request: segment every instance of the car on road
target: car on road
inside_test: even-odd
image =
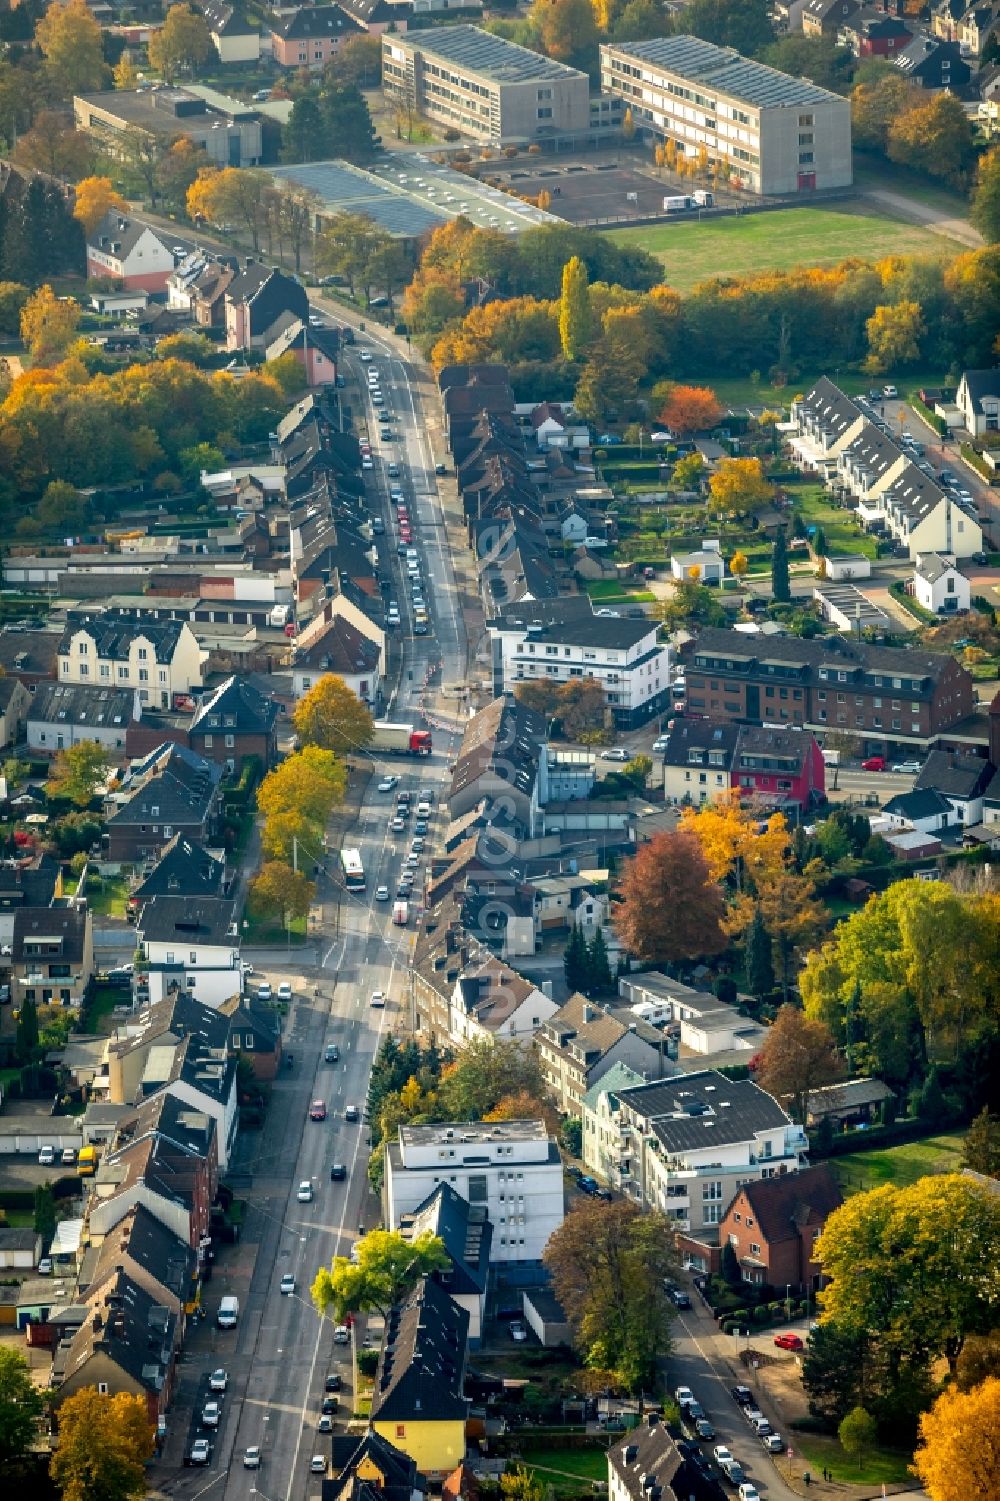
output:
[[[618,747],[602,750],[600,753],[600,759],[618,762],[626,762],[630,759],[629,752],[623,748]]]
[[[330,1172],[330,1181],[345,1181],[347,1174],[345,1164],[335,1162],[331,1167]]]
[[[317,1432],[322,1433],[333,1433],[333,1419],[331,1415],[327,1414],[320,1414],[317,1420]]]
[[[428,620],[419,618],[415,620],[413,628],[413,634],[420,636],[428,634],[429,630]]]
[[[371,993],[370,1004],[372,1007],[379,1008],[384,1007],[386,1002],[386,994],[381,990],[376,990]]]
[[[662,753],[667,749],[669,742],[669,735],[661,735],[656,738],[653,743],[652,749],[654,753]]]
[[[333,1339],[334,1344],[341,1345],[347,1345],[350,1341],[350,1332],[346,1325],[337,1325],[334,1330]]]
[[[702,1416],[693,1419],[692,1426],[695,1436],[701,1441],[709,1441],[715,1438],[715,1429],[707,1417]]]
[[[731,1462],[734,1458],[729,1448],[725,1445],[716,1445],[713,1450],[713,1458],[721,1465]]]
[[[512,1339],[516,1342],[525,1342],[527,1339],[527,1329],[523,1321],[519,1320],[513,1320],[509,1327]]]
[[[386,621],[389,626],[400,626],[401,620],[398,604],[390,603],[387,609]]]
[[[398,775],[389,775],[379,781],[377,790],[380,792],[390,792],[394,790],[400,781]]]
[[[312,1121],[324,1121],[327,1116],[327,1109],[325,1101],[318,1099],[311,1102],[309,1110],[309,1116]]]
[[[310,1472],[314,1474],[326,1475],[327,1471],[327,1461],[325,1457],[321,1455],[313,1455],[310,1461]]]
[[[259,1445],[251,1445],[244,1450],[243,1461],[243,1467],[246,1469],[259,1469],[261,1461],[261,1450]]]
[[[443,463],[439,462],[435,464],[434,469],[435,475],[439,476],[447,474],[447,466]]]
[[[339,1061],[340,1057],[339,1049],[336,1044],[328,1044],[324,1051],[324,1062],[329,1063],[335,1063]]]
[[[355,1105],[349,1105],[345,1107],[345,1121],[358,1123],[359,1117],[359,1108]]]
[[[694,1393],[690,1387],[686,1386],[680,1386],[674,1390],[674,1398],[679,1406],[691,1403],[695,1401]]]
[[[211,1455],[211,1446],[207,1439],[201,1438],[195,1440],[185,1460],[185,1465],[198,1466],[208,1465]]]
[[[220,1418],[220,1403],[216,1400],[211,1400],[206,1402],[202,1410],[201,1417],[201,1425],[204,1427],[217,1428]]]
[[[407,899],[413,891],[413,880],[408,876],[404,876],[400,881],[398,885],[396,894],[398,899]]]
[[[776,1347],[791,1351],[802,1351],[804,1348],[804,1343],[802,1339],[798,1334],[792,1333],[779,1333],[774,1336],[773,1342]]]
[[[360,352],[360,358],[363,363],[369,363],[372,359],[372,354],[369,350],[363,349]]]
[[[37,1161],[39,1165],[48,1166],[54,1165],[56,1158],[55,1148],[51,1145],[44,1145],[39,1149]]]
[[[325,1395],[322,1400],[321,1405],[321,1412],[325,1415],[331,1415],[339,1412],[339,1398],[335,1395]]]
[[[212,1372],[209,1378],[209,1388],[212,1392],[225,1393],[228,1383],[228,1375],[224,1368],[218,1368]]]
[[[896,386],[892,384],[885,384],[882,389],[882,395],[884,399],[896,399],[898,396],[898,390]]]
[[[761,1501],[760,1495],[753,1483],[749,1482],[743,1482],[738,1487],[737,1494],[740,1501]]]
[[[390,898],[390,892],[388,886],[383,884],[377,887],[375,893],[375,900],[378,902],[387,902]]]
[[[257,1000],[264,1002],[269,1002],[272,998],[272,989],[270,983],[266,982],[262,982],[258,987],[257,994]]]
[[[690,1297],[688,1293],[682,1289],[668,1286],[666,1289],[667,1295],[674,1307],[680,1310],[689,1310],[692,1306]]]
[[[314,1194],[313,1186],[310,1180],[304,1180],[299,1183],[297,1190],[297,1201],[304,1203],[313,1202]]]
[[[871,772],[881,772],[885,770],[886,764],[884,757],[876,755],[863,760],[861,764],[863,770]]]
[[[329,1372],[325,1380],[324,1389],[327,1392],[336,1393],[342,1391],[342,1378],[339,1372]]]
[[[899,774],[919,774],[922,768],[922,763],[917,760],[908,760],[892,764],[890,768],[891,772]]]
[[[390,832],[404,832],[406,827],[404,818],[397,814],[390,821],[389,826]]]
[[[280,1295],[289,1295],[294,1293],[295,1287],[295,1279],[292,1273],[287,1273],[282,1276],[279,1287]]]
[[[363,455],[362,458],[361,465],[363,470],[374,470],[374,465],[370,456]]]
[[[754,1404],[754,1399],[752,1390],[748,1386],[740,1384],[731,1388],[731,1394],[739,1406],[744,1407],[750,1406]]]

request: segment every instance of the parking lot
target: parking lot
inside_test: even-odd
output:
[[[661,214],[663,197],[675,191],[669,185],[611,161],[586,160],[566,162],[552,160],[536,166],[516,161],[490,169],[489,175],[511,192],[534,197],[544,191],[552,197],[548,210],[573,224],[600,219],[644,219]]]

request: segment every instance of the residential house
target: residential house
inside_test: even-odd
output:
[[[636,1019],[626,1021],[579,994],[574,994],[555,1014],[543,1022],[535,1041],[543,1076],[559,1111],[569,1117],[581,1117],[585,1094],[617,1063],[624,1063],[647,1078],[658,1078],[670,1071],[664,1038],[655,1029]]]
[[[340,337],[337,329],[327,326],[314,326],[290,312],[281,316],[268,332],[264,353],[266,361],[273,361],[291,352],[303,369],[304,383],[310,387],[331,386],[335,384],[340,353]],[[312,11],[302,10],[295,13],[296,16],[313,15]]]
[[[231,5],[222,0],[200,0],[199,7],[207,23],[219,60],[223,64],[256,63],[261,55],[261,30],[254,27]]]
[[[821,750],[814,736],[797,727],[759,727],[718,720],[677,718],[663,754],[664,794],[667,802],[700,804],[735,791],[758,799],[767,806],[808,808],[825,794],[825,770]]]
[[[215,1118],[162,1091],[143,1102],[120,1122],[113,1141],[100,1160],[87,1210],[88,1231],[94,1242],[108,1236],[136,1204],[142,1204],[152,1215],[198,1253],[200,1266],[210,1229],[211,1210],[218,1184],[217,1132]]]
[[[500,609],[487,624],[492,646],[494,693],[512,693],[516,682],[539,679],[560,684],[582,676],[596,679],[603,689],[617,729],[635,729],[669,707],[669,648],[658,644],[658,626],[654,620],[634,620],[595,613],[587,595],[511,604]]]
[[[545,530],[533,516],[522,509],[515,514],[486,515],[472,522],[473,544],[480,587],[485,610],[490,613],[507,605],[525,601],[554,600],[559,593],[559,586]]]
[[[397,33],[405,32],[413,9],[411,0],[345,0],[344,9],[371,35],[383,35],[387,30]]]
[[[141,718],[138,688],[59,683],[39,687],[32,698],[20,683],[16,685],[25,695],[29,707],[27,711],[27,744],[31,750],[41,755],[53,756],[62,750],[82,742],[91,742],[103,747],[112,761],[120,761],[125,758],[127,730]]]
[[[754,1286],[784,1287],[800,1294],[821,1287],[821,1266],[815,1256],[815,1244],[830,1214],[844,1202],[837,1182],[827,1162],[785,1175],[747,1183],[740,1187],[728,1207],[719,1228],[719,1244],[732,1246],[744,1282]]]
[[[533,908],[534,926],[540,934],[556,931],[569,931],[574,927],[580,927],[589,941],[597,928],[607,926],[609,914],[609,902],[606,894],[595,890],[595,885],[604,884],[593,873],[586,875],[568,875],[532,876],[527,880],[534,897]]]
[[[722,1002],[711,992],[698,991],[667,975],[648,971],[636,976],[623,977],[619,982],[619,990],[634,1016],[665,1032],[672,1068],[668,1072],[696,1073],[707,1067],[746,1067],[765,1039],[767,1030],[756,1022],[742,1015],[736,1007]]]
[[[725,562],[721,554],[718,541],[705,539],[697,551],[686,554],[672,554],[670,562],[672,577],[678,581],[694,579],[698,582],[707,586],[721,586],[725,576]]]
[[[935,614],[946,614],[968,611],[971,604],[971,590],[969,580],[959,572],[954,562],[937,554],[931,553],[918,556],[912,582],[912,595],[921,606]]]
[[[881,1079],[857,1078],[811,1090],[806,1097],[806,1125],[815,1127],[827,1118],[839,1128],[846,1126],[864,1126],[883,1123],[887,1103],[895,1098],[892,1090]]]
[[[838,39],[842,45],[847,45],[857,58],[864,59],[871,57],[890,59],[913,39],[913,32],[899,16],[865,6],[842,24],[838,32]]]
[[[931,24],[933,35],[947,41],[957,41],[961,19],[968,7],[968,0],[938,0],[932,9]]]
[[[422,1278],[411,1293],[389,1311],[372,1392],[370,1423],[373,1431],[413,1458],[418,1470],[432,1482],[441,1481],[465,1458],[465,1428],[469,1405],[464,1393],[469,1315],[429,1278]]]
[[[773,723],[785,715],[789,723],[818,734],[831,729],[845,730],[858,737],[866,755],[883,754],[891,747],[925,750],[975,711],[972,677],[953,657],[916,648],[887,647],[837,636],[807,641],[785,637],[751,637],[737,631],[705,627],[685,652],[688,712],[723,720]]]
[[[973,826],[984,821],[984,799],[995,772],[995,765],[991,761],[979,756],[950,751],[936,750],[928,756],[914,784],[914,790],[935,792],[947,800],[950,810],[948,825]]]
[[[511,695],[499,697],[469,720],[464,731],[447,796],[450,819],[454,820],[484,805],[482,821],[501,836],[521,840],[535,832],[539,812],[538,777],[539,754],[546,740],[546,723],[543,715],[521,704]]]
[[[682,1238],[682,1248],[702,1257],[705,1244],[718,1244],[717,1229],[736,1190],[752,1179],[792,1174],[805,1164],[808,1141],[801,1127],[793,1123],[777,1101],[749,1079],[733,1080],[714,1070],[704,1069],[619,1091],[619,1132],[617,1186],[636,1202],[664,1213]]]
[[[33,694],[39,685],[55,680],[57,672],[59,633],[31,628],[30,632],[19,627],[6,626],[0,632],[0,666],[6,678],[15,678]],[[10,561],[9,554],[5,561],[4,578],[7,582],[7,565]]]
[[[984,370],[967,370],[963,372],[956,392],[955,403],[961,411],[965,429],[974,437],[979,438],[1000,429],[1000,369]]]
[[[396,1230],[405,1216],[413,1214],[439,1184],[446,1182],[472,1206],[485,1206],[493,1231],[490,1253],[492,1263],[539,1262],[550,1236],[564,1221],[564,1197],[561,1160],[558,1149],[543,1121],[506,1121],[498,1122],[460,1122],[426,1126],[400,1125],[396,1139],[387,1143],[383,1195],[385,1224]]]
[[[619,1092],[623,1089],[637,1086],[646,1082],[644,1077],[624,1063],[615,1063],[583,1096],[581,1117],[582,1131],[582,1160],[587,1171],[608,1182],[617,1173],[620,1135],[617,1118],[620,1109]]]
[[[1000,29],[1000,4],[995,0],[986,0],[986,3],[973,3],[964,13],[959,24],[959,45],[964,56],[979,63],[992,43],[995,47]]]
[[[110,610],[98,613],[71,612],[58,646],[58,681],[63,684],[136,690],[140,704],[166,709],[173,706],[175,695],[187,697],[202,686],[202,651],[190,626],[184,620],[164,619],[125,610]]]
[[[360,701],[376,709],[382,700],[382,683],[380,671],[382,652],[377,642],[359,629],[346,613],[336,612],[327,622],[296,642],[293,650],[292,669],[293,694],[299,700],[326,675],[334,674],[340,677]]]
[[[243,270],[229,283],[224,292],[225,308],[226,347],[231,350],[263,350],[267,341],[267,334],[278,319],[289,313],[307,321],[309,311],[307,291],[295,277],[248,259]]]
[[[364,29],[341,5],[333,3],[295,10],[275,19],[271,27],[272,55],[278,66],[299,69],[320,70],[337,52],[345,40],[364,33]]]
[[[490,1252],[494,1229],[483,1204],[472,1205],[443,1180],[412,1213],[402,1217],[398,1230],[409,1243],[426,1232],[442,1239],[449,1258],[446,1271],[433,1273],[431,1277],[468,1316],[468,1336],[471,1347],[477,1347],[481,1336],[487,1286],[489,1281]]]
[[[362,1434],[334,1433],[331,1443],[334,1480],[323,1480],[322,1501],[422,1501],[427,1492],[427,1483],[410,1456],[403,1453],[371,1428],[367,1428]]]
[[[132,218],[122,211],[111,209],[87,236],[87,276],[97,279],[111,278],[126,288],[158,293],[166,291],[168,280],[175,268],[177,257],[164,235],[146,223]]]
[[[89,1299],[93,1292],[122,1271],[157,1303],[167,1307],[184,1324],[184,1315],[194,1308],[198,1293],[198,1257],[188,1242],[151,1213],[142,1201],[138,1201],[94,1249],[95,1255],[84,1258],[80,1276],[79,1293]]]
[[[157,859],[176,833],[201,844],[210,844],[216,825],[220,802],[222,768],[176,745],[163,745],[128,769],[118,790],[109,796],[105,839],[108,859],[131,863]]]
[[[200,704],[188,729],[187,742],[191,750],[207,761],[221,764],[229,774],[242,768],[251,757],[258,762],[262,772],[271,768],[277,757],[277,732],[278,706],[274,699],[264,694],[245,678],[231,676]]]
[[[905,793],[899,794],[889,799],[882,809],[882,816],[892,829],[913,830],[923,833],[936,833],[948,827],[950,821],[951,807],[947,799],[933,789],[919,790],[915,789]]]
[[[22,906],[15,911],[9,964],[12,1000],[16,1006],[29,999],[39,1005],[80,1006],[94,970],[92,916],[86,904],[74,904],[39,908]]]
[[[805,0],[801,15],[801,30],[807,36],[826,36],[836,38],[844,24],[850,20],[861,8],[861,0]]]
[[[1,677],[0,682],[0,749],[9,749],[20,739],[22,728],[26,721],[32,697],[23,683],[16,678]]]
[[[0,861],[0,945],[12,945],[15,913],[22,908],[48,909],[57,893],[62,894],[62,876],[60,864],[48,853],[38,850],[21,857]]]
[[[964,89],[972,77],[972,69],[962,56],[958,44],[940,40],[925,33],[917,33],[909,43],[894,54],[892,61],[904,76],[915,85],[929,91],[945,90],[956,91]]]
[[[696,1464],[690,1447],[683,1451],[671,1436],[659,1412],[649,1412],[636,1426],[609,1448],[607,1457],[608,1501],[716,1501],[725,1494],[703,1460]]]
[[[553,1000],[499,959],[481,949],[479,959],[464,966],[451,994],[449,1039],[459,1049],[472,1041],[500,1038],[519,1041],[529,1046],[544,1021],[552,1016],[558,1008]]]
[[[178,834],[173,836],[164,847],[160,857],[152,869],[130,893],[128,905],[132,912],[137,912],[152,896],[184,894],[193,899],[222,896],[225,879],[225,864],[195,842]]]
[[[256,999],[238,991],[220,1004],[219,1010],[229,1021],[228,1047],[232,1054],[249,1062],[257,1080],[273,1080],[277,1075],[282,1053],[281,1023],[274,1010]]]
[[[51,1371],[52,1404],[56,1412],[65,1400],[88,1388],[110,1396],[128,1394],[143,1399],[148,1420],[153,1426],[166,1416],[172,1398],[176,1355],[180,1340],[180,1318],[165,1305],[158,1302],[121,1269],[94,1290],[85,1303],[85,1313],[75,1333],[58,1343]]]
[[[136,922],[136,936],[148,982],[149,1002],[154,1005],[174,989],[185,989],[205,1005],[216,1007],[242,989],[239,930],[234,899],[214,896],[195,898],[186,894],[154,896],[144,903]]]

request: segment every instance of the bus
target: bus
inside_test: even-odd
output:
[[[354,848],[342,848],[340,856],[345,886],[348,891],[363,891],[365,887],[365,876],[361,859],[360,852]]]

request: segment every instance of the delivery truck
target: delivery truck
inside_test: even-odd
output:
[[[663,211],[666,213],[682,212],[691,209],[693,200],[687,195],[683,196],[665,196],[663,199]]]
[[[373,726],[374,732],[370,746],[372,750],[385,753],[421,756],[430,755],[432,750],[432,739],[430,731],[416,728],[413,724],[397,723],[386,721],[376,721]]]
[[[393,909],[392,920],[395,925],[403,926],[407,925],[408,919],[408,902],[405,900],[397,900],[394,905]]]

